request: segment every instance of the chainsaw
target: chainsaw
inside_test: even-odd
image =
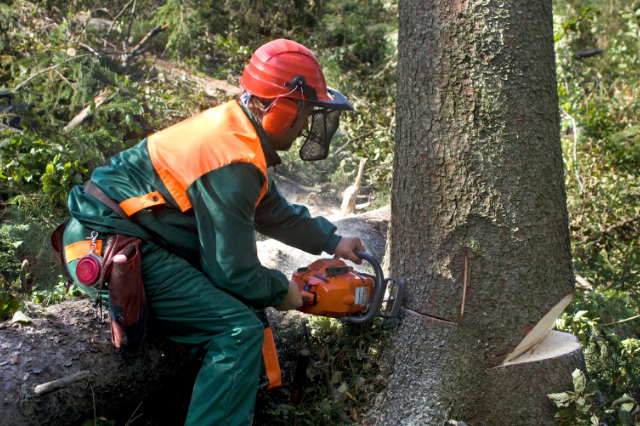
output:
[[[303,306],[297,310],[304,313],[335,318],[342,318],[347,322],[359,324],[371,321],[376,316],[390,318],[396,318],[400,312],[404,290],[404,284],[393,278],[385,278],[380,265],[374,257],[367,253],[357,250],[353,250],[357,256],[371,264],[375,275],[371,275],[356,271],[342,260],[336,259],[318,259],[307,267],[298,268],[293,274],[292,279],[299,287],[303,302]]]

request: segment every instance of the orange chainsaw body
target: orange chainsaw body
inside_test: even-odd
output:
[[[337,318],[347,315],[361,312],[368,307],[373,291],[374,282],[371,278],[356,273],[344,261],[335,259],[318,259],[307,267],[300,268],[292,275],[292,280],[298,284],[303,299],[304,305],[297,309],[304,313]]]

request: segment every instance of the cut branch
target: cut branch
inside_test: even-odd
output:
[[[584,278],[580,276],[576,275],[575,278],[575,280],[579,287],[590,291],[593,290],[593,286],[589,283],[589,281]]]
[[[353,212],[355,208],[357,196],[359,190],[362,177],[366,160],[367,159],[361,159],[360,161],[358,173],[354,184],[345,190],[344,196],[341,208],[342,213],[344,218],[345,217]]]
[[[77,382],[88,381],[91,377],[90,371],[81,371],[77,373],[57,380],[39,385],[35,387],[34,392],[35,394],[40,396],[48,394],[67,387]]]
[[[91,104],[85,108],[77,115],[63,128],[63,132],[67,133],[67,131],[81,123],[88,116],[91,109]],[[94,98],[95,109],[96,109],[107,101],[108,96],[111,92],[109,88],[107,88]]]

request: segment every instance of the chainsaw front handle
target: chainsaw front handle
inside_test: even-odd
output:
[[[381,267],[378,261],[374,257],[367,253],[356,249],[354,252],[359,258],[368,262],[374,269],[375,276],[372,276],[374,283],[374,287],[373,294],[370,300],[368,309],[366,313],[362,315],[353,315],[344,317],[345,320],[350,323],[361,324],[371,321],[378,313],[383,299],[385,286],[384,285],[384,275]]]

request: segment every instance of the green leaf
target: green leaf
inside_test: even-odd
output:
[[[585,396],[590,396],[598,394],[599,391],[597,383],[595,379],[594,379],[590,381],[589,382],[586,387],[584,392]]]
[[[558,408],[567,407],[569,402],[573,401],[573,393],[568,392],[564,392],[562,393],[558,393],[548,394],[547,397],[553,401],[556,405]]]
[[[53,164],[49,163],[46,167],[46,173],[50,175],[52,175],[54,172],[54,168]]]
[[[631,412],[632,408],[633,410],[634,403],[624,403],[626,404],[622,404],[621,409],[624,410]]]
[[[625,393],[623,396],[613,402],[611,406],[614,407],[621,406],[622,404],[629,403],[633,403],[636,401],[631,396]]]
[[[581,393],[584,391],[586,384],[586,379],[584,374],[581,370],[577,369],[572,373],[574,388],[574,389],[576,393]]]
[[[631,413],[628,411],[622,409],[618,411],[618,417],[622,425],[623,426],[631,426],[632,422]]]

